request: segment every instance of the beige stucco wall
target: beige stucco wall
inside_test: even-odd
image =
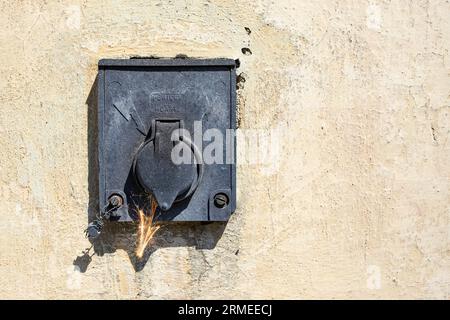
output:
[[[418,1],[406,0],[288,1],[2,1],[0,5],[0,194],[3,208],[0,218],[0,298],[310,298],[449,298],[450,288],[449,204],[450,170],[450,3],[442,0]],[[141,263],[133,255],[136,228],[132,225],[107,226],[104,238],[84,256],[91,243],[83,235],[88,213],[95,209],[95,112],[89,104],[99,58],[158,55],[171,57],[181,53],[191,56],[239,58],[246,80],[239,94],[240,129],[261,129],[280,133],[278,164],[241,164],[238,169],[238,209],[227,225],[179,225],[163,228]],[[251,56],[241,53],[243,47],[251,48]]]

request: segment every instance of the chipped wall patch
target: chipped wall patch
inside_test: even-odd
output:
[[[369,265],[367,268],[367,277],[366,281],[367,287],[370,290],[376,290],[381,289],[381,269],[379,266],[375,265]]]
[[[381,30],[382,22],[381,8],[378,5],[374,4],[370,4],[367,6],[366,13],[366,24],[368,28],[372,30],[379,31]]]
[[[66,285],[67,289],[72,290],[76,290],[80,289],[81,285],[81,271],[79,267],[80,266],[69,266],[66,270],[67,277],[66,281]]]
[[[77,5],[71,5],[66,8],[65,13],[67,17],[66,20],[66,25],[69,29],[74,30],[79,30],[81,25],[81,10],[79,6]]]

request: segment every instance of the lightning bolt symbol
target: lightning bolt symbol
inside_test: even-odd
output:
[[[113,105],[116,110],[128,121],[133,120],[138,131],[145,136],[146,135],[147,135],[146,129],[133,103],[128,101],[124,102],[123,100],[119,100],[114,102]]]

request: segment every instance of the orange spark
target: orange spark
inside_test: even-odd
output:
[[[138,242],[136,250],[136,256],[141,259],[143,255],[148,244],[149,244],[157,230],[160,228],[160,225],[154,224],[153,221],[157,207],[156,201],[152,197],[150,198],[151,204],[151,212],[149,216],[145,214],[143,209],[139,208],[138,211],[139,220],[138,237]]]

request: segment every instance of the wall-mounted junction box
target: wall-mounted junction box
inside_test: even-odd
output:
[[[225,221],[236,208],[236,173],[235,160],[236,84],[235,61],[230,59],[106,59],[99,62],[98,88],[99,172],[99,201],[101,210],[110,210],[109,220],[126,221],[136,220],[138,208],[148,208],[151,194],[160,207],[155,221]],[[214,143],[215,149],[210,147],[209,143]],[[220,152],[223,156],[220,161]]]

